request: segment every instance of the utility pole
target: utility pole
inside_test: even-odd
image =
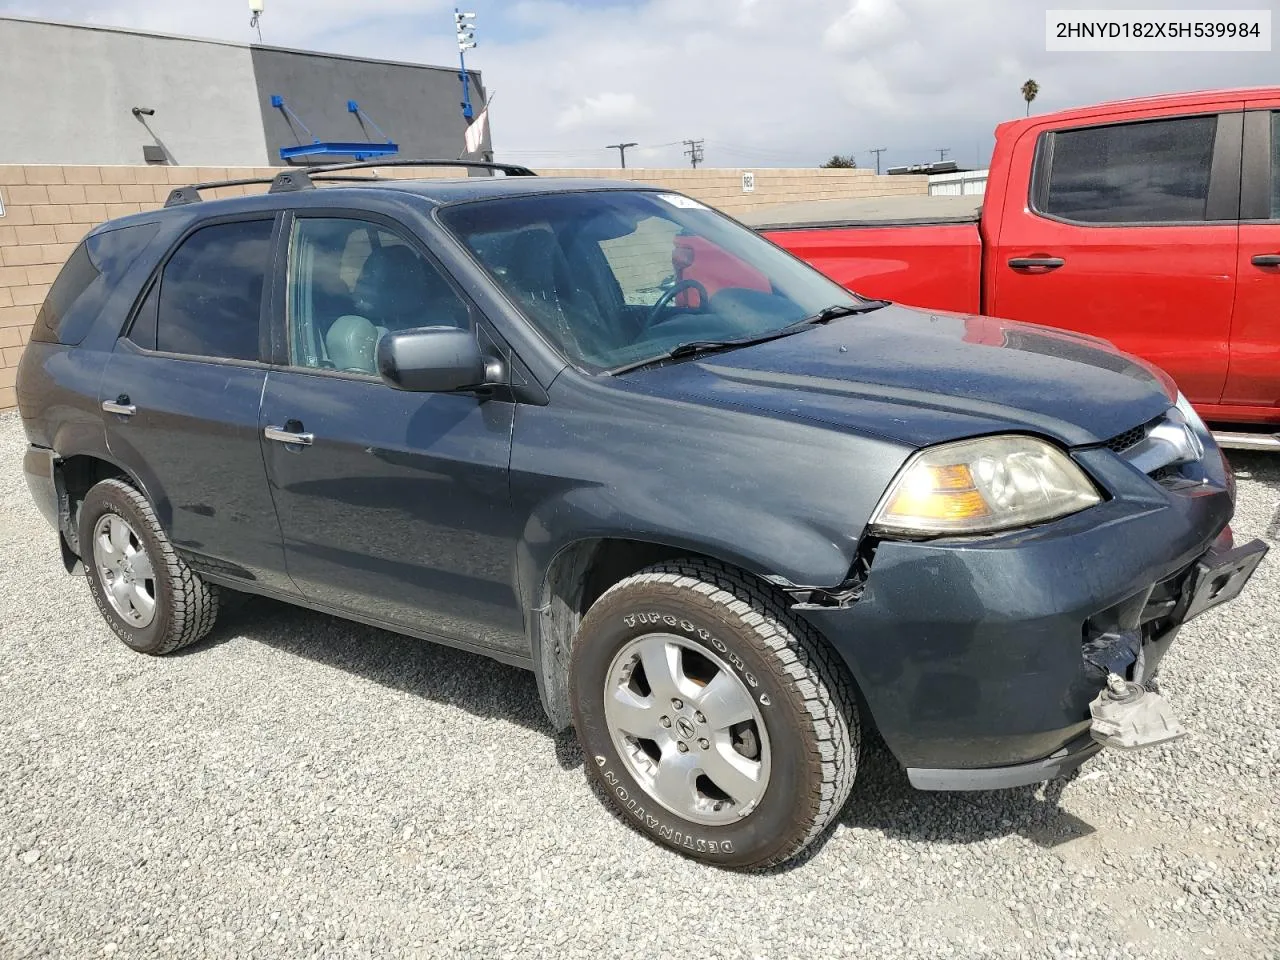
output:
[[[463,87],[463,99],[460,105],[464,119],[470,124],[473,118],[474,114],[469,92],[469,75],[466,70],[465,57],[466,50],[473,49],[477,46],[475,39],[475,12],[462,12],[455,8],[455,23],[460,62],[460,71],[458,75]]]
[[[696,169],[699,163],[703,161],[704,155],[703,148],[704,140],[700,139],[696,140],[690,139],[681,142],[689,148],[684,151],[684,155],[689,156],[691,161],[692,168]]]
[[[874,148],[867,151],[875,155],[875,163],[876,175],[880,175],[881,171],[881,164],[880,157],[883,152],[886,152],[887,148]]]
[[[619,149],[621,169],[626,169],[625,153],[627,149],[639,145],[635,142],[628,142],[609,145],[607,145],[607,149]]]
[[[950,148],[937,148],[939,155],[939,162],[944,162],[946,159],[946,155],[950,152]]]

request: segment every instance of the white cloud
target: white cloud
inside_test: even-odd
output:
[[[908,19],[902,8],[896,0],[855,0],[846,12],[831,23],[823,33],[823,46],[831,52],[859,55],[881,50],[906,36],[911,28]]]
[[[571,131],[582,128],[597,130],[617,128],[620,124],[641,121],[647,118],[652,112],[632,93],[603,92],[598,95],[585,97],[574,103],[561,113],[555,122],[556,130]]]
[[[682,164],[681,139],[704,138],[707,164],[724,166],[811,165],[834,153],[857,152],[859,163],[870,163],[869,148],[885,146],[888,164],[936,159],[935,148],[950,147],[952,157],[966,163],[987,160],[994,125],[1025,110],[1018,88],[1030,76],[1041,84],[1036,111],[1110,99],[1183,89],[1274,83],[1273,54],[1048,54],[1044,49],[1044,6],[1013,0],[643,0],[604,3],[582,0],[471,0],[478,15],[480,47],[468,58],[498,95],[491,118],[498,155],[544,165],[613,165],[618,158],[604,146],[620,139],[639,141],[636,157],[647,165]],[[263,23],[267,42],[371,56],[450,64],[455,58],[449,0],[269,0]],[[235,0],[107,0],[0,0],[0,11],[248,41],[247,5]],[[1106,0],[1054,0],[1053,7],[1100,7]],[[1162,0],[1164,6],[1204,6],[1204,0]]]

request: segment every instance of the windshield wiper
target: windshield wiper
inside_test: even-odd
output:
[[[810,326],[824,324],[838,318],[870,312],[891,305],[889,300],[867,300],[857,304],[838,304],[827,307],[813,315],[761,335],[728,339],[708,339],[682,342],[662,353],[607,370],[610,375],[617,375],[654,364],[717,351],[758,344],[785,337],[797,333]]]
[[[685,358],[705,353],[761,343],[788,335],[797,330],[779,330],[758,336],[717,340],[708,339],[682,342],[662,353],[613,368],[607,371],[611,375],[617,375],[657,363]]]
[[[848,316],[868,313],[889,306],[890,300],[866,300],[858,304],[838,304],[826,307],[822,310],[790,326],[794,327],[825,324],[835,319]]]

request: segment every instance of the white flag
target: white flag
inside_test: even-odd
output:
[[[465,145],[467,153],[478,153],[484,140],[488,106],[487,104],[467,128],[465,134]]]

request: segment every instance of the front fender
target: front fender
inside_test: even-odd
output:
[[[837,538],[810,521],[758,512],[746,504],[720,499],[703,503],[689,523],[674,524],[669,505],[649,498],[624,498],[617,489],[590,486],[564,491],[537,504],[529,516],[516,550],[521,596],[527,610],[539,605],[548,570],[563,551],[588,540],[627,540],[718,559],[782,586],[835,587],[847,580],[857,549],[860,529]]]
[[[511,484],[513,507],[525,520],[517,549],[518,592],[529,617],[531,653],[547,710],[556,726],[569,722],[561,700],[565,650],[544,650],[544,619],[552,616],[557,636],[567,639],[576,629],[576,611],[558,611],[548,606],[547,577],[557,558],[574,545],[589,541],[618,540],[664,547],[655,557],[677,551],[721,560],[783,587],[834,588],[847,582],[871,511],[912,449],[900,443],[841,430],[801,417],[764,416],[748,410],[674,401],[586,383],[584,378],[564,376],[554,385],[548,406],[518,406],[513,433]]]

